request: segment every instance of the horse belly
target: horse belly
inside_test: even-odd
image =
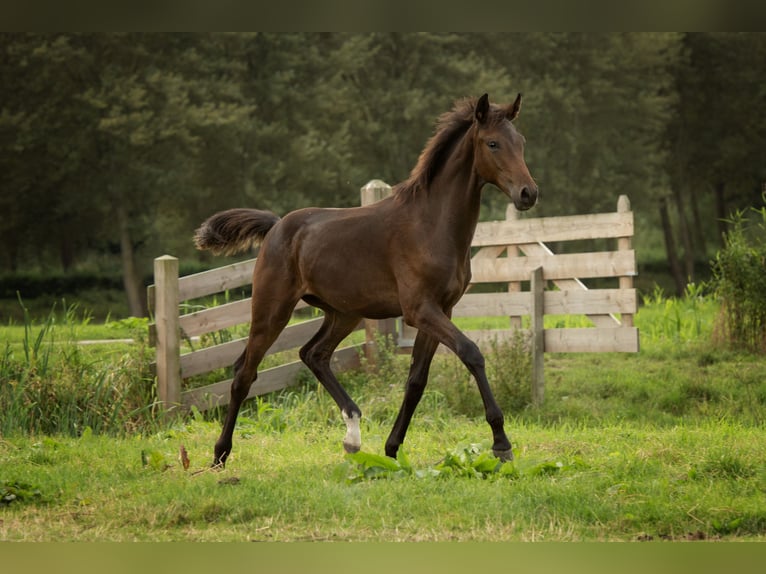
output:
[[[386,218],[372,208],[332,209],[303,210],[288,219],[295,230],[292,242],[296,264],[306,301],[313,301],[347,314],[376,319],[401,315],[396,278],[391,268],[391,254],[389,249],[391,226],[386,224]]]
[[[381,266],[375,264],[379,259],[368,251],[362,251],[339,246],[334,249],[326,245],[326,256],[318,258],[311,264],[305,264],[302,268],[302,275],[307,295],[315,297],[331,308],[344,313],[374,319],[401,316],[401,307],[399,302],[397,285],[393,277]]]

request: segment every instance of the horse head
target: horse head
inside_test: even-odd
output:
[[[493,184],[503,191],[513,202],[517,209],[526,210],[534,206],[538,198],[538,187],[530,174],[524,159],[524,138],[516,129],[512,122],[518,115],[521,107],[522,97],[520,93],[514,102],[508,106],[490,105],[488,95],[485,94],[477,101],[474,112],[474,167],[480,178],[485,182]]]

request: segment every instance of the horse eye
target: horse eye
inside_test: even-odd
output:
[[[493,140],[487,143],[488,147],[493,150],[497,149],[499,146],[497,142]]]

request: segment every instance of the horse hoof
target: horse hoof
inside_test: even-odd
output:
[[[346,453],[351,454],[353,454],[360,451],[360,445],[351,444],[344,441],[343,443],[343,447]]]
[[[499,450],[493,449],[493,454],[499,459],[504,462],[513,461],[514,457],[513,454],[512,449],[503,450]]]
[[[221,454],[216,453],[213,460],[210,467],[214,470],[220,470],[224,469],[226,461],[228,457],[228,452],[225,452]]]

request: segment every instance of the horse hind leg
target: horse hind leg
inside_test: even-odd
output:
[[[254,297],[254,303],[250,331],[245,351],[239,357],[234,364],[235,373],[230,389],[230,400],[220,435],[215,445],[213,467],[224,466],[226,461],[232,450],[232,438],[238,414],[242,404],[248,396],[251,387],[257,378],[257,370],[260,363],[266,353],[288,322],[297,301],[285,300],[276,309],[271,308],[266,311],[256,306]]]
[[[343,446],[346,452],[353,453],[358,451],[361,447],[361,434],[360,427],[361,411],[339,382],[330,367],[330,360],[335,349],[346,336],[351,333],[359,322],[359,317],[344,315],[331,310],[325,310],[325,318],[318,332],[300,350],[300,357],[332,397],[340,409],[347,431],[343,441]]]

